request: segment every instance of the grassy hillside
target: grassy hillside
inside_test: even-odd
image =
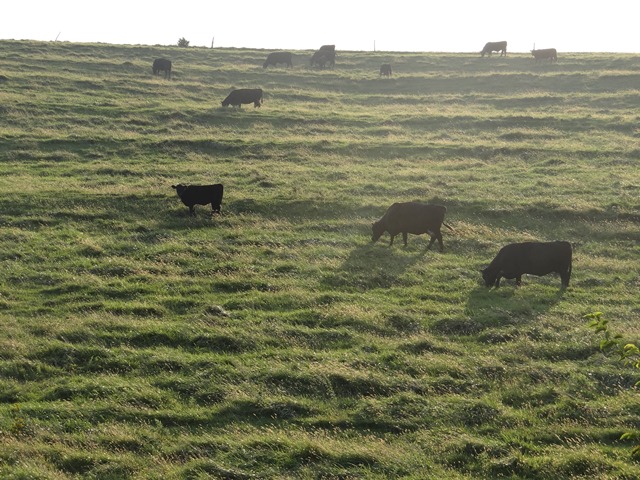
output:
[[[339,52],[335,70],[313,70],[307,64],[312,52],[294,52],[294,68],[261,69],[267,51],[0,41],[0,478],[201,478],[532,478],[639,478],[640,464],[630,458],[631,441],[619,441],[622,432],[640,428],[640,396],[631,389],[639,375],[602,355],[583,315],[599,309],[625,339],[637,342],[640,307],[640,66],[638,55],[560,54],[558,64],[537,64],[526,55],[485,58],[463,54]],[[498,291],[483,288],[479,272],[505,243],[529,240],[568,240],[575,246],[572,285],[562,292],[558,276],[526,277],[520,289],[507,280]],[[410,236],[408,247],[370,242],[371,226],[394,201],[442,202],[455,232],[444,231],[445,253],[426,249],[428,236]],[[193,219],[170,186],[180,182],[225,184],[223,215],[213,217],[201,206]],[[263,108],[223,109],[219,104],[233,87],[262,87],[266,93]],[[151,62],[162,55],[174,61],[172,81],[151,75]],[[379,78],[380,63],[392,63],[393,78]]]

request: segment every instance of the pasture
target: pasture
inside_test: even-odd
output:
[[[640,262],[640,55],[558,53],[558,63],[537,63],[528,55],[353,52],[338,51],[335,69],[310,69],[311,52],[293,52],[293,68],[262,68],[268,50],[192,48],[0,41],[0,478],[70,479],[75,478],[383,479],[574,478],[630,479],[640,477],[640,464],[629,456],[633,442],[618,440],[623,432],[640,428],[640,397],[633,387],[639,374],[604,356],[583,315],[599,310],[628,341],[638,341]],[[571,287],[561,292],[559,276],[524,277],[521,289],[508,280],[497,291],[483,287],[480,272],[506,242],[567,240],[575,247]],[[444,253],[426,249],[429,236],[410,236],[406,249],[399,240],[389,249],[388,234],[372,245],[371,226],[393,202],[415,200],[447,205]],[[224,183],[225,193],[220,217],[200,205],[192,218],[170,185],[181,183]],[[263,88],[263,107],[222,108],[220,103],[232,88]],[[152,61],[162,56],[173,61],[172,80],[151,74]],[[379,67],[390,62],[394,76],[381,79]]]

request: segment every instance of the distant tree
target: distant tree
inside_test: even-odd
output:
[[[602,333],[603,337],[600,343],[600,349],[606,354],[616,356],[621,363],[626,366],[630,365],[637,369],[640,369],[640,349],[636,344],[624,342],[621,335],[612,333],[609,329],[608,320],[601,317],[603,312],[595,312],[584,316],[590,320],[589,327],[594,329],[595,333]],[[628,439],[640,441],[640,432],[626,432],[621,436],[621,440]],[[640,459],[640,444],[637,444],[632,450],[632,455]],[[640,385],[640,382],[636,382],[636,387]]]
[[[189,43],[191,43],[183,37],[178,40],[178,47],[189,47]]]

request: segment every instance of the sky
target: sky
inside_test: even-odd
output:
[[[317,49],[321,44],[335,44],[337,50],[447,52],[479,52],[487,41],[508,41],[508,51],[527,52],[533,48],[555,48],[560,52],[605,52],[640,53],[640,2],[636,0],[581,1],[565,0],[502,1],[454,0],[421,1],[387,0],[362,1],[214,0],[203,1],[147,0],[11,0],[3,3],[0,39],[32,40],[143,45],[176,45],[180,37],[188,40],[191,46],[224,47],[305,50]]]

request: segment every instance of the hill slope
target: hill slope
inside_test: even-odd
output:
[[[602,355],[583,315],[599,309],[630,342],[637,339],[640,236],[639,101],[637,55],[560,54],[558,64],[536,64],[527,56],[491,57],[436,54],[339,52],[335,70],[310,69],[310,52],[294,52],[294,68],[262,69],[266,51],[98,45],[1,41],[0,94],[0,265],[0,475],[13,478],[474,478],[637,478],[640,474],[620,433],[638,427],[639,397],[630,389],[638,377]],[[479,272],[505,243],[529,240],[569,240],[575,246],[572,286],[562,293],[558,276],[526,277],[520,290],[508,281],[497,291],[482,287]],[[370,242],[371,226],[394,201],[440,202],[448,207],[444,253],[426,250],[428,237],[410,236],[408,247]],[[223,215],[211,217],[204,206],[193,219],[170,187],[177,182],[224,183]],[[260,87],[266,92],[263,108],[223,109],[219,103],[233,87]],[[151,62],[160,55],[173,60],[172,81],[151,75]],[[389,79],[378,77],[379,65],[390,61],[395,74]]]

